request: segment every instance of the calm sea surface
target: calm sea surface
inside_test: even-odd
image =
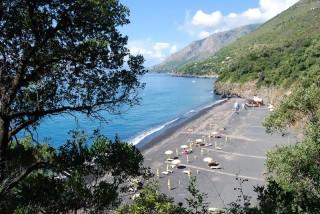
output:
[[[102,124],[97,121],[92,121],[81,115],[77,115],[78,124],[73,116],[65,115],[54,116],[45,120],[34,135],[39,141],[46,141],[55,147],[62,145],[66,140],[71,138],[67,131],[78,129],[83,130],[90,134],[96,129],[100,129],[101,133],[113,140],[117,133],[121,139],[137,145],[142,140],[150,139],[166,129],[182,122],[202,109],[215,104],[220,101],[220,96],[216,96],[212,92],[215,79],[203,78],[191,78],[175,77],[159,74],[147,74],[140,81],[146,83],[146,88],[139,94],[142,98],[141,104],[126,111],[121,117],[117,116],[105,115],[111,121],[107,124]]]

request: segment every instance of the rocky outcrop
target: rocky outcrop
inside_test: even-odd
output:
[[[256,85],[256,81],[250,81],[252,82],[242,83],[243,84],[238,83],[222,82],[218,82],[215,84],[214,93],[219,94],[223,97],[236,97],[251,98],[254,96],[259,96],[259,97],[263,98],[264,102],[268,102],[277,105],[285,95],[291,94],[291,90],[286,90],[282,88],[276,87],[259,87],[259,89]]]

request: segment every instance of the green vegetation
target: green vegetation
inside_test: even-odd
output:
[[[120,141],[118,137],[112,142],[96,132],[89,138],[84,133],[72,132],[72,139],[57,149],[31,138],[19,140],[15,136],[24,129],[36,129],[44,118],[58,114],[79,112],[103,120],[99,113],[104,110],[113,113],[119,113],[120,106],[139,104],[136,92],[143,87],[138,78],[145,73],[142,56],[130,56],[125,46],[128,39],[117,31],[117,27],[128,23],[128,9],[115,0],[101,1],[20,1],[1,1],[0,6],[0,70],[0,213],[75,213],[79,211],[89,213],[105,213],[118,207],[125,193],[129,191],[128,181],[132,178],[149,176],[148,170],[142,166],[143,156],[135,147]],[[229,213],[320,213],[320,128],[320,78],[319,66],[320,53],[319,19],[320,1],[300,1],[300,2],[264,25],[259,29],[222,50],[215,57],[187,66],[185,72],[195,72],[199,75],[216,73],[220,74],[219,81],[242,82],[257,80],[257,85],[292,87],[292,93],[285,97],[277,109],[263,123],[269,133],[279,129],[285,134],[287,128],[297,127],[303,128],[305,137],[296,144],[277,148],[267,154],[267,185],[255,188],[259,195],[257,206],[253,208],[249,198],[241,192],[241,179],[239,188],[243,203],[233,202],[225,211]],[[148,185],[130,205],[120,207],[117,213],[208,213],[205,194],[200,193],[196,188],[194,177],[188,189],[192,196],[186,200],[187,206],[173,204],[173,199],[158,193],[158,186]],[[123,69],[125,57],[129,57],[128,63],[130,70]],[[98,20],[96,14],[100,14]]]
[[[269,133],[279,129],[285,135],[289,128],[299,130],[304,133],[304,138],[295,144],[276,148],[267,154],[267,166],[268,172],[266,185],[262,187],[256,187],[255,190],[258,194],[258,203],[256,207],[249,207],[245,204],[239,205],[235,201],[227,211],[234,213],[320,213],[320,188],[319,184],[320,176],[320,133],[319,129],[320,113],[320,103],[319,99],[320,89],[320,36],[319,38],[320,28],[318,24],[320,20],[320,1],[306,1],[302,0],[289,9],[263,25],[255,31],[242,38],[218,52],[214,57],[197,63],[191,64],[182,69],[181,72],[197,73],[199,69],[208,74],[213,73],[219,74],[218,82],[241,83],[254,80],[258,86],[274,86],[286,88],[290,88],[292,93],[284,97],[275,111],[263,123]]]
[[[181,202],[177,204],[174,203],[173,197],[169,197],[161,193],[160,192],[159,185],[155,182],[147,185],[139,194],[134,197],[133,202],[129,205],[124,205],[118,208],[116,214],[146,214],[144,213],[153,214],[205,214],[209,213],[208,209],[208,205],[206,202],[206,194],[200,192],[196,187],[196,177],[192,177],[188,186],[188,190],[191,195],[189,198],[186,198],[187,206],[183,206],[183,203]]]
[[[91,137],[87,137],[84,133],[72,132],[72,139],[67,141],[64,145],[56,149],[46,144],[33,144],[31,137],[11,144],[6,165],[6,177],[2,183],[0,194],[0,213],[65,213],[76,212],[81,210],[87,213],[104,213],[117,207],[121,201],[121,196],[129,190],[127,183],[130,178],[147,175],[147,170],[142,167],[143,159],[143,155],[133,146],[121,141],[116,137],[114,143],[108,140],[97,132]],[[88,146],[89,143],[93,145]]]
[[[242,83],[253,80],[257,80],[257,86],[265,85],[268,86],[282,86],[286,88],[290,87],[299,77],[304,75],[313,69],[319,69],[320,59],[319,55],[320,43],[320,27],[318,24],[320,21],[320,1],[300,1],[286,11],[280,14],[257,29],[216,53],[213,57],[205,60],[187,65],[179,70],[180,72],[190,74],[218,74],[220,75],[217,81],[224,82],[228,81]]]
[[[320,86],[319,71],[315,69],[314,74],[309,74],[301,78],[301,81],[294,91],[281,104],[278,110],[273,113],[264,121],[264,125],[270,133],[278,128],[285,133],[287,128],[292,127],[304,127],[304,132],[305,136],[303,140],[293,145],[280,147],[267,154],[268,179],[269,181],[266,187],[265,195],[263,200],[273,204],[274,211],[278,210],[282,207],[293,213],[320,213],[320,187],[319,183],[320,173],[320,131],[319,127],[320,123],[320,102],[319,98],[320,90]],[[286,213],[279,211],[276,213]],[[276,187],[277,191],[273,192]]]
[[[320,175],[320,102],[319,98],[320,90],[320,73],[318,69],[314,69],[299,79],[298,83],[290,95],[284,98],[280,105],[263,123],[269,133],[279,130],[285,135],[289,128],[298,128],[304,132],[304,138],[295,144],[278,147],[267,154],[267,184],[263,187],[258,187],[254,190],[258,193],[258,206],[253,208],[242,206],[235,207],[236,212],[244,210],[248,213],[253,210],[256,210],[252,213],[320,213],[320,187],[319,183]]]
[[[0,2],[0,146],[0,213],[76,213],[80,210],[93,213],[105,212],[119,203],[120,193],[127,191],[125,184],[129,178],[145,174],[141,165],[143,158],[139,151],[134,147],[122,142],[117,138],[112,143],[101,136],[97,136],[91,141],[81,134],[75,133],[73,138],[57,150],[35,139],[22,140],[17,138],[17,134],[24,130],[35,130],[44,119],[59,114],[68,114],[81,113],[89,117],[106,121],[100,114],[103,111],[119,115],[121,106],[139,104],[138,91],[145,86],[138,81],[145,71],[142,65],[144,61],[142,56],[131,56],[126,46],[127,38],[118,31],[118,27],[129,23],[128,16],[130,10],[115,0],[33,1],[23,0],[11,1],[5,0]],[[93,142],[92,148],[87,146]],[[123,68],[127,65],[129,69]]]

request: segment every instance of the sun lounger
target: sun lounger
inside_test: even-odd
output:
[[[217,165],[215,166],[210,166],[211,169],[221,169],[221,165]]]
[[[167,175],[171,173],[167,171],[162,171],[161,173]]]

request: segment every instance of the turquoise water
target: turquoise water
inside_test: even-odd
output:
[[[71,138],[67,131],[76,129],[83,130],[91,134],[95,129],[100,129],[101,134],[105,135],[112,140],[117,133],[121,139],[136,145],[142,140],[151,139],[160,132],[181,122],[190,117],[205,107],[211,106],[220,101],[220,96],[214,95],[212,92],[215,79],[203,78],[193,78],[173,77],[161,74],[147,74],[140,81],[146,83],[145,89],[139,93],[142,98],[141,104],[126,111],[121,116],[113,116],[106,114],[105,117],[109,120],[109,124],[102,124],[97,121],[92,121],[81,115],[77,115],[77,119],[69,115],[55,116],[45,120],[34,135],[40,141],[44,140],[55,147],[62,145],[66,140]]]

